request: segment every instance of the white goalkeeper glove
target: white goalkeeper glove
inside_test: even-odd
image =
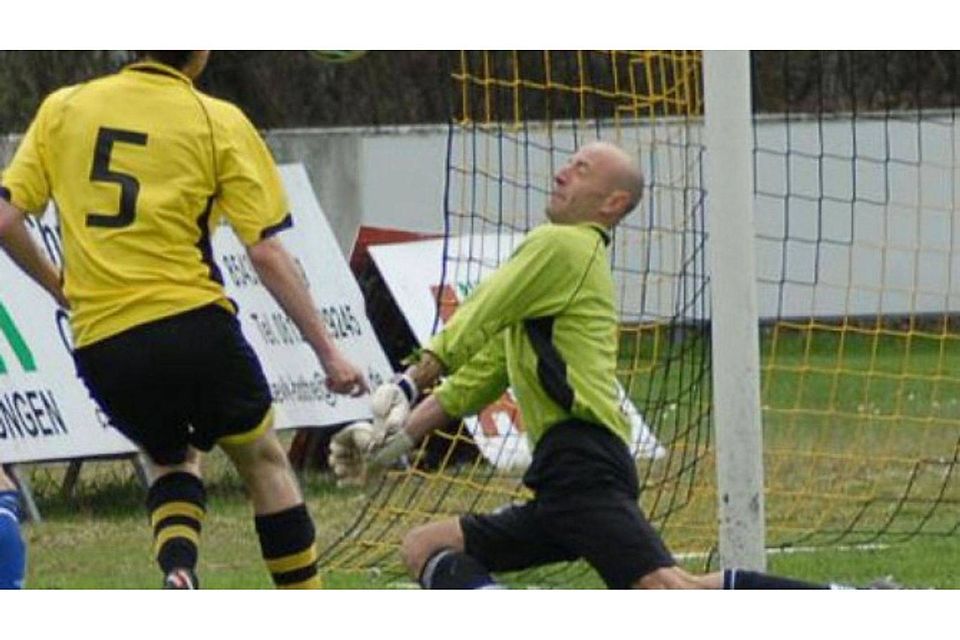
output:
[[[373,417],[373,426],[389,436],[401,430],[413,404],[418,400],[420,394],[415,383],[409,376],[401,374],[392,382],[382,384],[376,388],[371,397],[371,410]]]
[[[331,439],[328,460],[329,465],[337,477],[337,483],[338,487],[362,485],[364,481],[365,471],[365,458],[376,437],[372,423],[365,421],[359,421],[351,424],[337,432]]]
[[[367,421],[360,421],[347,426],[332,437],[328,462],[337,478],[337,487],[356,486],[363,486],[373,479],[380,476],[384,471],[414,448],[415,444],[406,431],[401,428],[395,433],[388,436],[384,430]]]

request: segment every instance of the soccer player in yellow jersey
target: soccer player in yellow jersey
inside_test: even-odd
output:
[[[259,362],[242,335],[233,303],[225,295],[219,271],[212,258],[210,235],[225,217],[243,243],[261,280],[298,327],[325,369],[329,390],[360,395],[368,389],[360,370],[338,352],[292,259],[275,234],[293,223],[278,171],[261,137],[238,107],[199,92],[192,83],[207,63],[207,51],[154,51],[115,74],[57,90],[45,98],[12,161],[0,177],[0,237],[5,248],[26,273],[70,308],[78,373],[115,426],[144,451],[151,480],[147,500],[154,536],[154,550],[168,588],[196,588],[198,542],[205,509],[205,488],[200,476],[199,453],[219,445],[235,464],[252,500],[262,554],[278,587],[317,587],[315,529],[285,454],[272,429],[271,396]],[[63,302],[56,270],[38,254],[24,227],[23,214],[41,214],[52,198],[58,207],[64,251]]]
[[[582,558],[596,570],[609,588],[658,588],[799,589],[828,587],[757,572],[732,569],[696,576],[681,569],[638,505],[640,483],[628,445],[631,434],[616,391],[617,316],[608,250],[611,229],[637,206],[643,191],[642,173],[623,150],[608,143],[596,142],[583,146],[556,172],[546,214],[551,222],[531,231],[506,263],[479,285],[440,333],[428,343],[419,361],[394,382],[382,385],[372,394],[373,423],[358,422],[337,433],[331,444],[331,465],[342,480],[358,485],[373,468],[382,469],[412,450],[415,442],[453,418],[473,414],[499,397],[508,386],[513,387],[533,450],[532,461],[522,480],[535,496],[525,503],[508,505],[489,514],[467,514],[424,524],[411,530],[402,541],[401,554],[409,573],[425,588],[491,588],[497,585],[489,572],[507,572]],[[421,391],[433,387],[443,371],[451,375],[410,412]]]

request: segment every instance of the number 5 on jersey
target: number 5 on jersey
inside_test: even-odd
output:
[[[138,180],[130,174],[110,170],[111,156],[115,143],[131,144],[147,146],[147,134],[125,130],[101,127],[98,132],[94,153],[94,159],[90,177],[91,181],[108,182],[120,185],[120,195],[119,210],[116,214],[87,213],[86,226],[93,227],[120,228],[133,224],[136,212],[136,203],[140,186]]]

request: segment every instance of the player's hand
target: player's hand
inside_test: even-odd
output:
[[[400,375],[394,381],[382,384],[375,389],[371,398],[371,410],[373,417],[373,424],[387,435],[391,435],[401,430],[412,406],[419,396],[419,391],[411,379],[405,375]]]
[[[349,395],[355,397],[370,391],[362,371],[338,353],[322,362],[326,375],[326,385],[329,390],[339,394]]]
[[[377,479],[390,467],[414,448],[414,442],[407,433],[403,430],[389,436],[373,424],[366,421],[351,423],[332,437],[328,462],[337,478],[337,487],[362,486]]]

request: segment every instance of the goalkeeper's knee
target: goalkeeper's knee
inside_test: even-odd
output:
[[[430,557],[426,562],[419,578],[420,585],[425,589],[484,589],[499,588],[498,584],[480,562],[465,553],[446,548],[439,551]]]
[[[0,589],[18,589],[23,587],[26,564],[26,548],[20,533],[19,520],[19,498],[17,492],[7,491],[0,493]]]

